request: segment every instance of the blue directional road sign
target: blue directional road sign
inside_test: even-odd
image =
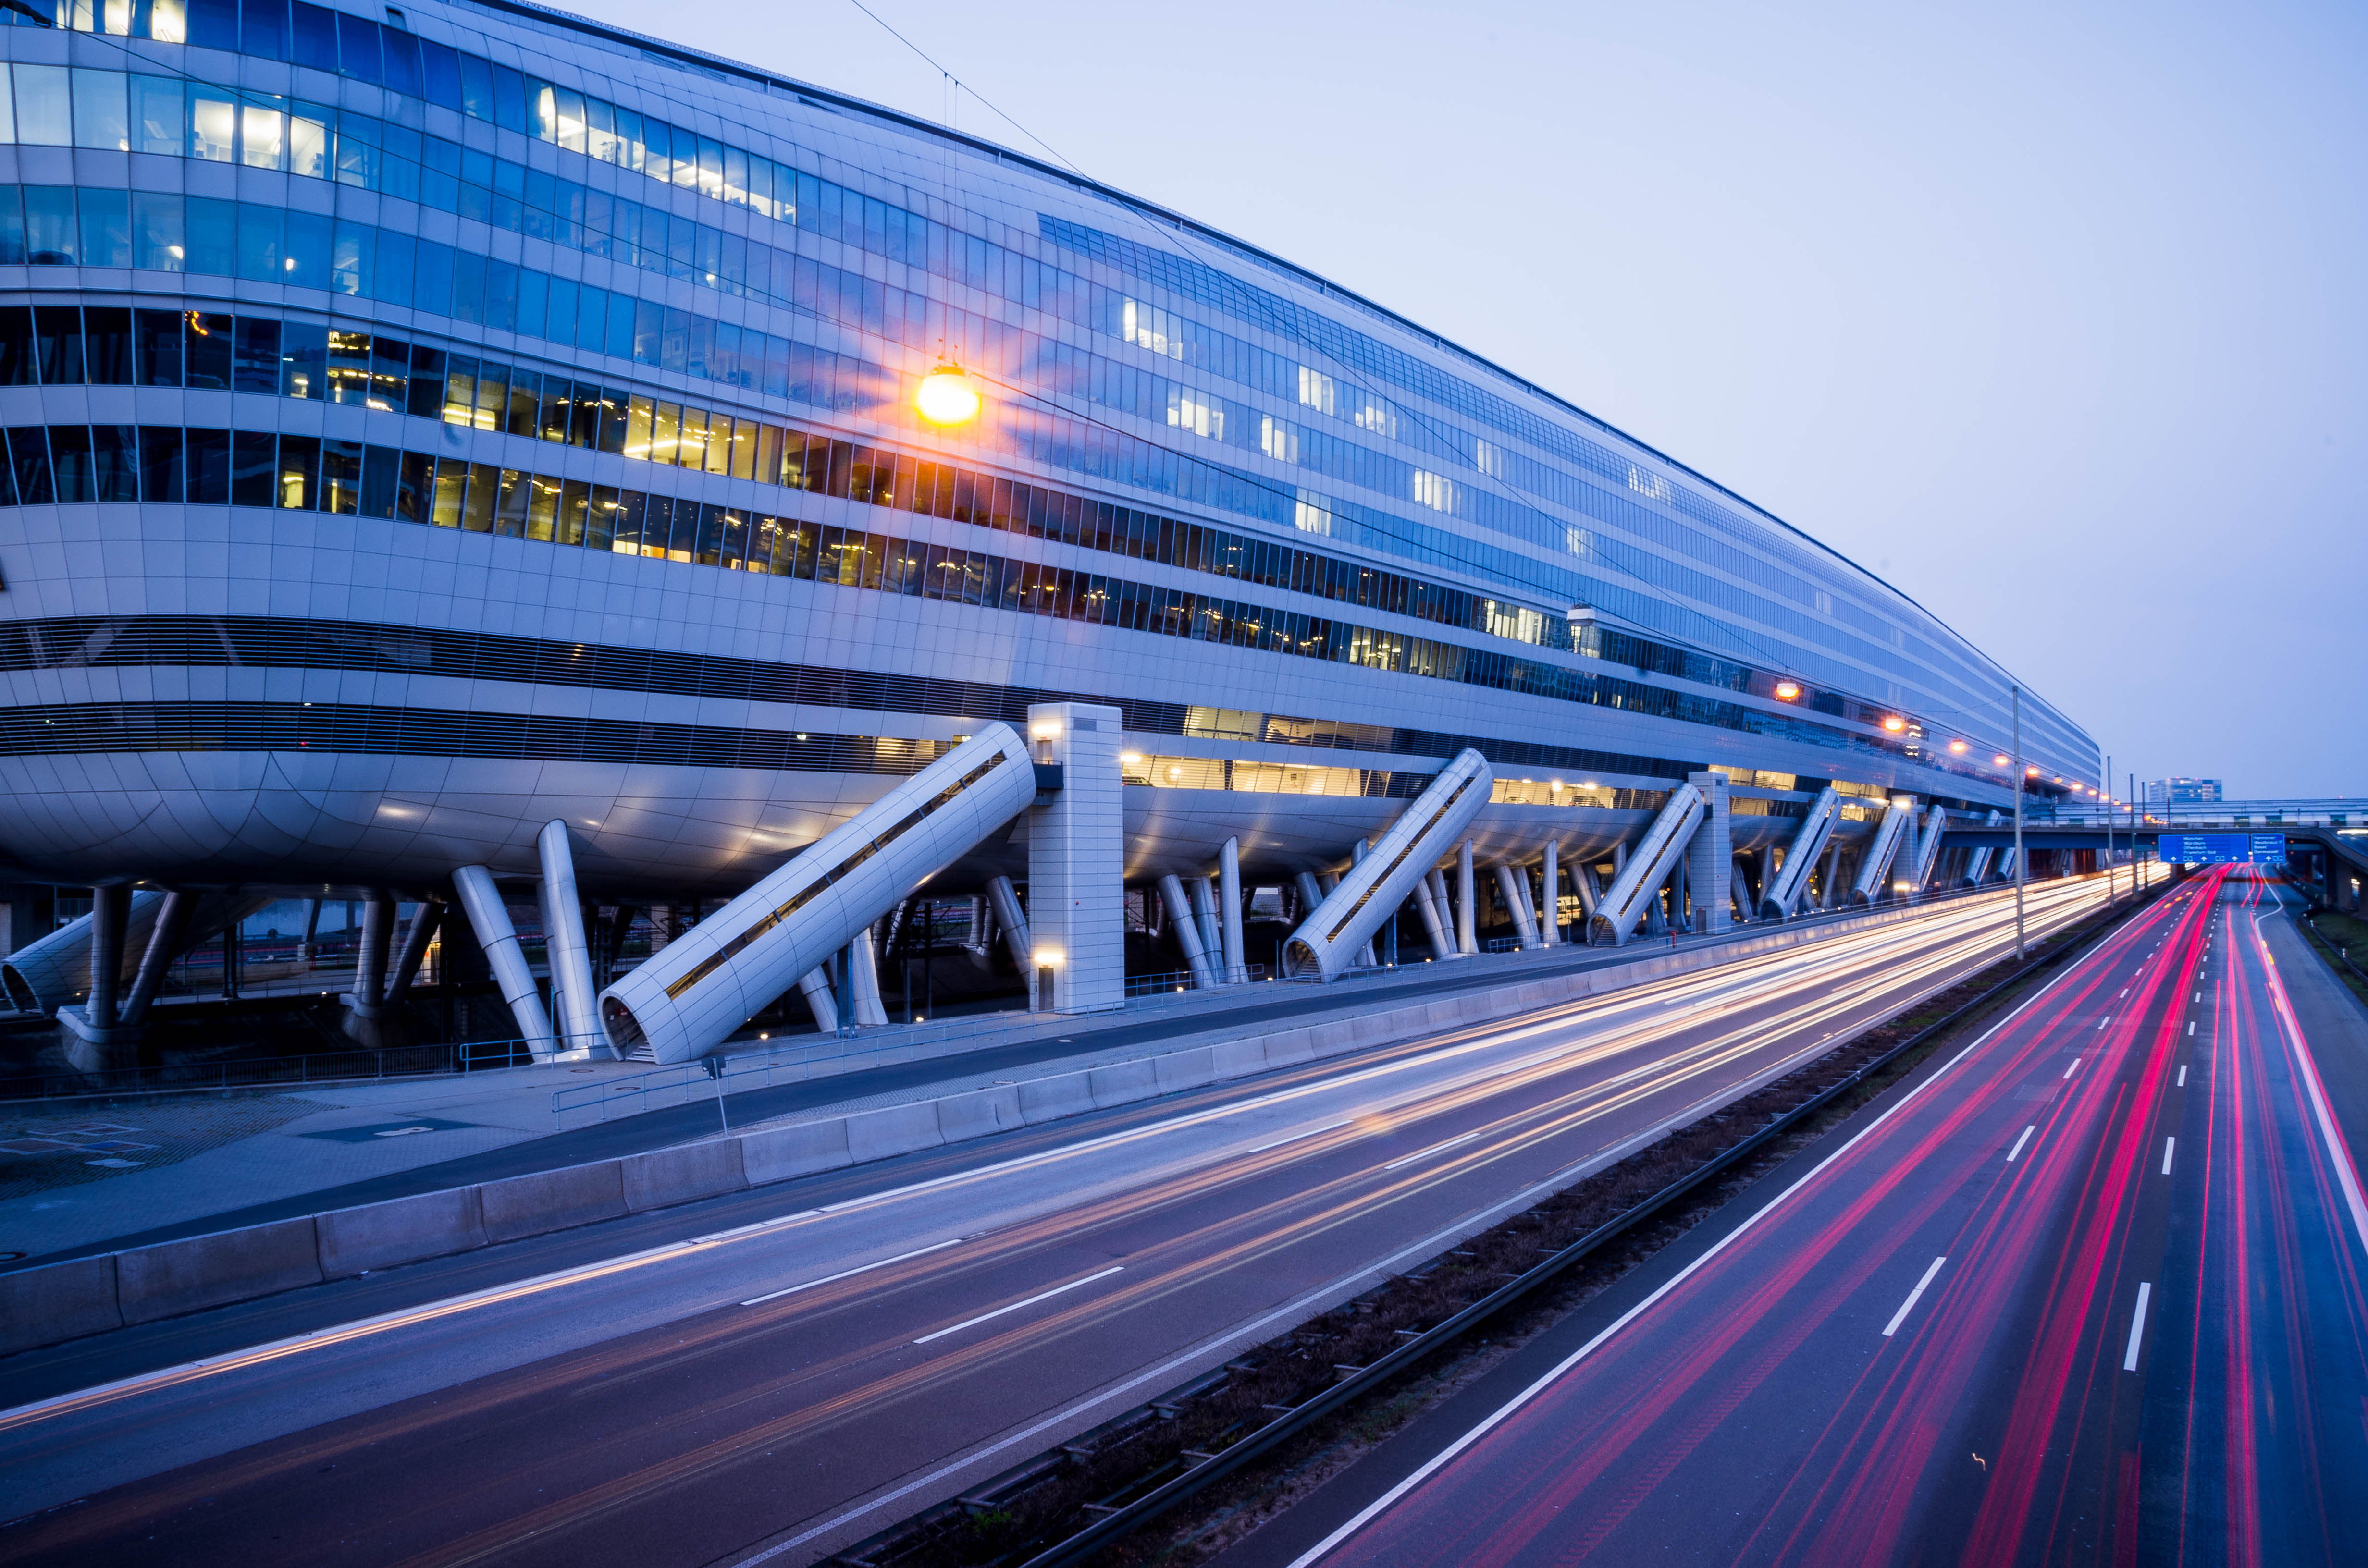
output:
[[[2282,834],[2165,834],[2159,836],[2157,857],[2162,862],[2195,865],[2283,863],[2287,858],[2286,837]]]

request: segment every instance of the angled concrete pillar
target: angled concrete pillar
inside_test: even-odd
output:
[[[567,825],[564,819],[552,819],[539,832],[537,845],[542,876],[538,889],[546,937],[546,954],[555,1022],[564,1049],[569,1054],[583,1053],[585,1059],[614,1060],[616,1055],[599,1024],[596,993],[592,982],[590,949],[585,929]]]
[[[1457,949],[1463,955],[1476,955],[1479,950],[1476,936],[1475,884],[1473,843],[1467,839],[1460,843],[1457,853],[1457,873],[1455,911]]]
[[[879,991],[877,949],[871,927],[867,925],[856,933],[847,949],[854,1022],[858,1028],[873,1028],[886,1027],[890,1021]]]
[[[1537,928],[1517,881],[1517,874],[1513,868],[1500,863],[1493,869],[1500,895],[1514,925],[1518,940],[1524,951],[1539,946]]]
[[[1542,876],[1543,904],[1541,913],[1540,935],[1543,945],[1552,946],[1560,943],[1560,911],[1561,892],[1558,841],[1550,835],[1544,846]]]
[[[818,1031],[825,1035],[836,1033],[839,1026],[837,1005],[832,992],[825,966],[818,966],[801,978],[799,988],[809,1007]]]
[[[461,906],[490,966],[495,983],[512,1010],[520,1035],[536,1062],[549,1062],[560,1049],[532,975],[491,872],[484,866],[464,866],[454,870],[453,882]]]
[[[1029,971],[1032,993],[1045,966],[1053,969],[1053,1010],[1065,1014],[1109,1011],[1123,1006],[1125,993],[1125,904],[1121,710],[1108,705],[1062,702],[1030,705],[1027,714],[1034,756],[1062,768],[1060,790],[1041,793],[1028,813],[1031,916],[1030,929],[1036,967]]]
[[[119,1012],[119,1024],[127,1028],[142,1025],[172,960],[188,942],[199,894],[176,889],[167,891],[131,989]]]
[[[1017,971],[1024,982],[1031,982],[1032,971],[1030,926],[1011,881],[1007,875],[989,878],[985,885],[987,899]]]
[[[391,1005],[402,1002],[414,983],[425,960],[428,946],[439,928],[447,906],[442,899],[431,894],[418,904],[405,936],[404,943],[386,982],[385,1000]]]
[[[1189,885],[1194,915],[1203,949],[1218,984],[1228,983],[1224,959],[1213,877],[1197,875]]]
[[[1696,914],[1694,929],[1698,932],[1722,933],[1731,928],[1733,859],[1729,809],[1729,780],[1724,773],[1706,771],[1689,775],[1689,779],[1702,795],[1707,811],[1688,846],[1686,859],[1688,900]]]
[[[1238,863],[1238,840],[1229,836],[1221,846],[1219,878],[1220,928],[1223,946],[1224,978],[1227,983],[1246,983],[1248,979],[1242,916],[1243,895]]]
[[[1201,926],[1191,908],[1180,879],[1172,874],[1161,877],[1159,885],[1170,926],[1184,954],[1196,990],[1211,990],[1218,983],[1201,937]]]
[[[1413,896],[1435,959],[1443,960],[1455,956],[1448,932],[1447,924],[1440,910],[1438,891],[1439,874],[1435,869],[1415,882]]]

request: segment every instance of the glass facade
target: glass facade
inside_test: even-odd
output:
[[[1978,803],[2003,799],[2008,679],[1996,665],[1892,588],[1651,449],[1406,322],[1244,245],[1004,153],[804,86],[570,21],[435,4],[362,15],[283,0],[143,0],[105,7],[38,0],[1,32],[0,298],[0,507],[238,507],[359,518],[634,558],[632,573],[700,566],[1243,649],[1547,700],[1501,733],[1565,708],[1645,725],[1631,752],[1756,766],[1724,735],[1771,742],[1787,774],[1867,779]],[[950,435],[910,415],[913,387],[945,351],[985,381],[985,415]],[[2094,744],[2026,691],[2023,747],[2048,777],[2094,774]]]

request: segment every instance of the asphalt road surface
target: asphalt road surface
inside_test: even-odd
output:
[[[93,1339],[0,1364],[0,1557],[13,1562],[383,1564],[807,1562],[1182,1381],[1803,1061],[2009,950],[2010,900],[1953,903],[1926,918],[1496,1025],[716,1200]],[[2034,889],[2032,918],[2044,930],[2098,906],[2095,881]]]
[[[1857,1135],[1708,1225],[1690,1258],[1601,1321],[1572,1322],[1228,1556],[1235,1563],[1474,1564],[1604,1560],[1718,1563],[2358,1563],[2368,1551],[2368,1215],[2351,1148],[2368,1129],[2368,1017],[2305,947],[2265,882],[2203,874],[2122,929],[2002,1024],[1871,1116]]]

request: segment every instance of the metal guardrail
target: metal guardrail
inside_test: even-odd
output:
[[[523,1039],[367,1049],[290,1057],[248,1058],[0,1079],[0,1103],[168,1093],[215,1092],[231,1089],[382,1078],[450,1074],[530,1063],[532,1058]]]
[[[1190,992],[1195,989],[1193,976],[1190,971],[1129,976],[1125,983],[1125,994],[1130,1000]],[[1267,965],[1254,963],[1243,967],[1230,983],[1263,983],[1271,973]]]
[[[2127,829],[2135,823],[2139,833],[2218,827],[2231,829],[2294,826],[2350,828],[2368,833],[2368,799],[2328,799],[2250,801],[2140,806],[2134,812],[2130,807],[2043,805],[2025,808],[2025,825],[2075,825]]]

